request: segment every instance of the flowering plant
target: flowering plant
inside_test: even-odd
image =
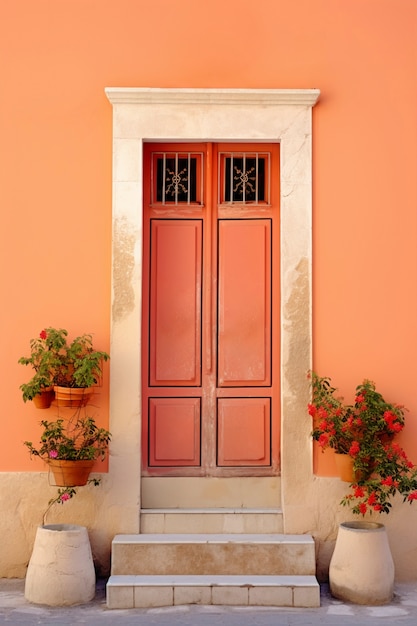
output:
[[[31,400],[49,386],[56,385],[83,388],[90,387],[98,382],[102,371],[102,362],[108,360],[110,356],[105,352],[93,349],[92,337],[89,333],[77,337],[70,342],[67,341],[68,330],[49,327],[40,332],[39,337],[30,341],[31,353],[29,357],[21,357],[18,362],[24,365],[31,365],[35,372],[31,380],[20,386],[24,401]]]
[[[77,413],[72,419],[65,421],[59,418],[56,422],[40,421],[43,428],[39,447],[35,448],[32,442],[28,441],[23,442],[29,449],[30,454],[42,458],[47,462],[53,459],[69,461],[104,459],[111,439],[110,432],[96,425],[94,418],[90,417],[81,418]],[[56,496],[49,500],[48,506],[43,516],[43,523],[45,524],[46,515],[54,504],[63,504],[74,497],[77,493],[77,488],[68,486],[58,489]],[[88,479],[87,483],[96,486],[100,485],[101,479],[93,477]]]
[[[369,512],[389,513],[391,506],[390,500],[396,493],[400,493],[405,501],[411,502],[417,499],[417,468],[408,458],[401,446],[392,439],[403,430],[405,423],[405,406],[388,403],[376,389],[375,383],[366,379],[357,387],[353,406],[344,404],[343,399],[335,396],[336,390],[331,384],[331,379],[319,376],[311,371],[312,399],[308,406],[308,410],[313,419],[312,436],[323,450],[330,447],[337,453],[346,454],[352,457],[355,480],[351,484],[351,492],[342,499],[341,504],[351,506],[353,513],[364,515]]]
[[[43,432],[40,439],[40,444],[39,448],[35,448],[31,441],[25,441],[24,443],[29,449],[31,455],[42,457],[46,462],[50,459],[69,460],[94,460],[98,458],[104,460],[111,437],[109,431],[98,427],[95,422],[94,418],[90,417],[81,418],[77,416],[74,420],[70,420],[65,423],[63,419],[59,419],[55,422],[41,421],[41,426],[43,426]]]
[[[331,379],[324,377],[319,377],[315,372],[311,372],[312,392],[312,402],[308,405],[309,412],[313,419],[313,439],[317,440],[323,450],[330,446],[338,453],[355,455],[358,451],[359,439],[361,443],[361,454],[365,459],[368,454],[373,452],[375,444],[379,441],[385,441],[403,429],[405,422],[405,407],[386,402],[381,394],[376,391],[375,383],[368,380],[357,386],[354,405],[345,405],[342,398],[335,396],[336,389],[331,384]]]
[[[50,328],[41,331],[39,337],[30,340],[31,353],[29,357],[21,357],[18,362],[24,365],[31,365],[36,372],[30,381],[21,385],[22,394],[24,402],[31,400],[37,395],[40,395],[43,390],[54,384],[54,377],[60,365],[60,360],[59,356],[66,346],[66,341],[67,331]]]

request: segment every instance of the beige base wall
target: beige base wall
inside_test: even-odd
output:
[[[24,578],[33,546],[37,526],[42,523],[42,518],[48,502],[56,493],[56,488],[49,485],[48,473],[0,473],[0,533],[2,540],[0,555],[0,577],[13,578]],[[105,576],[109,573],[111,541],[116,533],[137,533],[139,526],[139,495],[137,486],[132,481],[124,493],[130,505],[123,505],[114,495],[118,490],[112,489],[111,475],[104,475],[100,487],[88,486],[80,488],[76,497],[62,505],[55,505],[48,514],[46,523],[72,523],[86,526],[89,532],[97,575]],[[285,515],[286,532],[310,533],[315,537],[317,556],[317,577],[322,581],[327,579],[329,566],[339,523],[355,518],[348,510],[337,505],[346,490],[346,485],[335,478],[313,478],[306,498],[305,493],[300,493],[299,506],[290,506]],[[400,582],[417,580],[417,505],[410,506],[399,499],[395,504],[394,509],[388,516],[375,516],[371,519],[386,524],[395,566],[395,580]]]
[[[316,574],[319,581],[328,581],[328,570],[337,535],[338,525],[343,522],[354,520],[366,520],[381,523],[386,526],[391,550],[395,567],[395,582],[408,582],[417,581],[417,510],[416,506],[403,503],[400,497],[393,502],[393,509],[389,515],[381,514],[369,515],[364,518],[352,514],[348,508],[339,505],[340,500],[349,490],[349,485],[336,478],[327,478],[313,477],[308,493],[308,498],[304,501],[300,496],[300,507],[291,507],[290,513],[291,519],[291,530],[289,530],[288,511],[287,518],[286,532],[303,533],[311,533],[315,539],[316,543],[317,567]]]
[[[37,527],[43,523],[43,516],[48,506],[49,500],[57,495],[57,487],[50,486],[48,472],[37,473],[0,473],[0,535],[2,539],[0,554],[0,577],[11,578],[25,578],[28,563],[33,547]],[[103,477],[100,486],[87,485],[79,488],[76,496],[63,504],[54,505],[47,514],[46,524],[62,523],[86,526],[89,533],[95,567],[98,577],[109,574],[111,541],[116,533],[137,533],[139,528],[139,511],[137,506],[123,505],[112,496],[117,491],[111,488],[112,482],[109,475],[94,474],[95,477]]]

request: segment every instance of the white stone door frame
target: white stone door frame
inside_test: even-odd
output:
[[[281,489],[285,532],[303,532],[309,522],[300,520],[313,478],[312,461],[311,423],[306,408],[309,393],[306,375],[312,359],[312,110],[319,97],[318,89],[294,90],[106,88],[106,94],[113,107],[113,240],[110,395],[110,429],[113,435],[110,462],[111,506],[116,507],[115,532],[139,532],[141,453],[141,378],[140,374],[141,314],[143,143],[147,141],[182,142],[280,142],[281,316]]]

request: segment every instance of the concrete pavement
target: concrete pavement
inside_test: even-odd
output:
[[[207,606],[180,606],[149,609],[112,610],[106,608],[105,593],[105,580],[98,581],[96,596],[92,602],[81,606],[52,608],[28,603],[24,597],[24,580],[10,579],[0,579],[0,625],[23,626],[45,625],[70,626],[81,624],[92,626],[131,626],[135,625],[146,626],[317,626],[368,626],[377,624],[417,626],[417,583],[396,584],[394,600],[388,605],[375,607],[361,606],[340,602],[331,597],[327,585],[321,586],[321,607],[316,609],[245,607]]]

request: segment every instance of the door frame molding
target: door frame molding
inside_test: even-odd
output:
[[[313,480],[312,461],[311,423],[306,408],[309,396],[309,388],[306,375],[312,364],[312,109],[321,94],[317,89],[293,90],[106,88],[105,92],[113,108],[113,171],[111,361],[110,390],[110,429],[113,435],[109,476],[117,496],[112,497],[118,507],[116,532],[138,532],[140,507],[141,393],[140,359],[141,341],[143,143],[147,141],[180,142],[280,142],[281,310],[281,490],[285,532],[296,532],[300,525],[305,529],[309,523],[299,510],[308,511],[309,492]]]

